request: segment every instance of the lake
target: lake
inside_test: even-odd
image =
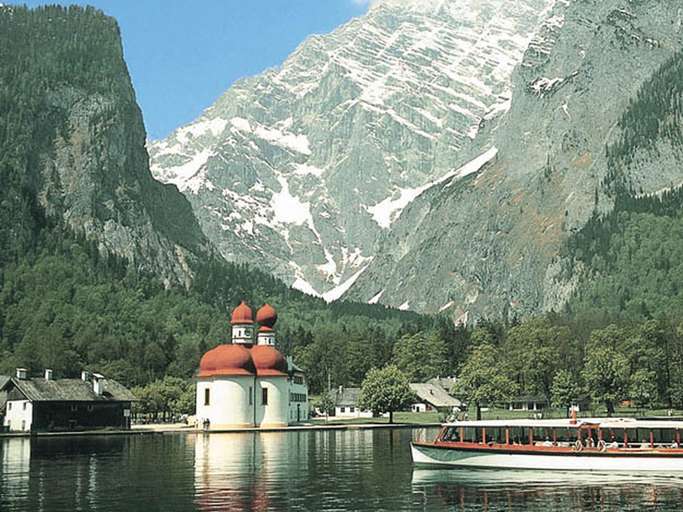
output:
[[[14,438],[0,440],[0,511],[11,511],[271,511],[308,510],[355,511],[360,510],[540,511],[679,511],[683,503],[683,479],[675,478],[610,477],[601,475],[449,470],[413,470],[408,444],[412,435],[431,438],[435,431],[386,430],[316,431],[251,434],[178,434],[112,437]]]

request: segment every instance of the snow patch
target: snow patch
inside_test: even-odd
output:
[[[306,281],[302,277],[297,277],[291,287],[308,295],[316,297],[320,297],[320,294]]]
[[[381,298],[385,291],[386,290],[383,290],[378,293],[372,298],[368,301],[368,304],[377,304]]]
[[[541,97],[553,91],[556,87],[564,82],[565,78],[557,78],[551,79],[542,77],[535,80],[530,86],[531,90],[537,95]]]
[[[456,170],[443,176],[442,178],[428,183],[421,187],[409,189],[398,189],[399,197],[394,199],[393,195],[366,210],[372,215],[375,222],[384,229],[389,229],[391,225],[398,217],[403,210],[414,200],[429,188],[450,180],[449,186],[456,180],[478,171],[487,163],[493,159],[497,154],[497,148],[493,147],[488,151]]]
[[[443,312],[450,308],[454,305],[454,301],[450,301],[439,309],[439,312]]]
[[[290,133],[286,133],[278,129],[259,126],[252,132],[258,137],[271,143],[292,151],[307,155],[311,155],[310,144],[306,135],[301,134],[297,135]]]
[[[204,149],[193,156],[186,163],[173,167],[163,169],[157,166],[151,166],[152,173],[156,176],[163,176],[165,183],[171,183],[176,185],[181,192],[189,190],[196,195],[199,190],[206,182],[204,174],[200,172],[202,168],[206,164],[213,153],[210,149]],[[211,189],[214,184],[210,184]]]
[[[230,120],[233,127],[241,131],[247,132],[251,132],[252,130],[251,126],[248,120],[240,117],[235,117]]]
[[[311,175],[318,177],[320,177],[324,174],[324,170],[311,165],[305,164],[299,164],[295,164],[294,174],[302,176]]]
[[[291,195],[288,182],[284,177],[278,176],[278,181],[281,187],[281,191],[272,195],[271,204],[276,221],[285,224],[291,224],[302,225],[312,221],[309,203],[303,203],[297,198]]]
[[[366,265],[343,283],[323,294],[322,296],[325,301],[329,303],[337,300],[343,296],[347,292],[360,276],[369,266]]]

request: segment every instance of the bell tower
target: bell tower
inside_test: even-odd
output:
[[[253,345],[253,331],[254,323],[251,309],[243,300],[233,311],[231,316],[232,334],[232,344]]]
[[[277,320],[277,313],[275,309],[267,303],[257,311],[256,320],[260,326],[257,337],[257,344],[260,345],[275,346],[275,339],[274,326]]]

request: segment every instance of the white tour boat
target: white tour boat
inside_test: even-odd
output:
[[[681,433],[683,422],[667,421],[643,421],[627,418],[600,419],[463,421],[444,425],[433,442],[412,442],[411,449],[414,463],[418,465],[431,465],[484,468],[578,471],[683,472],[683,449],[681,445]]]

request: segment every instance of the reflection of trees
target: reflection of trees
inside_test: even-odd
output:
[[[24,510],[34,512],[109,509],[134,511],[153,510],[192,510],[191,465],[187,464],[188,447],[195,439],[190,436],[96,436],[92,437],[70,436],[31,439],[25,438],[0,441],[3,462],[0,474],[0,510]]]

